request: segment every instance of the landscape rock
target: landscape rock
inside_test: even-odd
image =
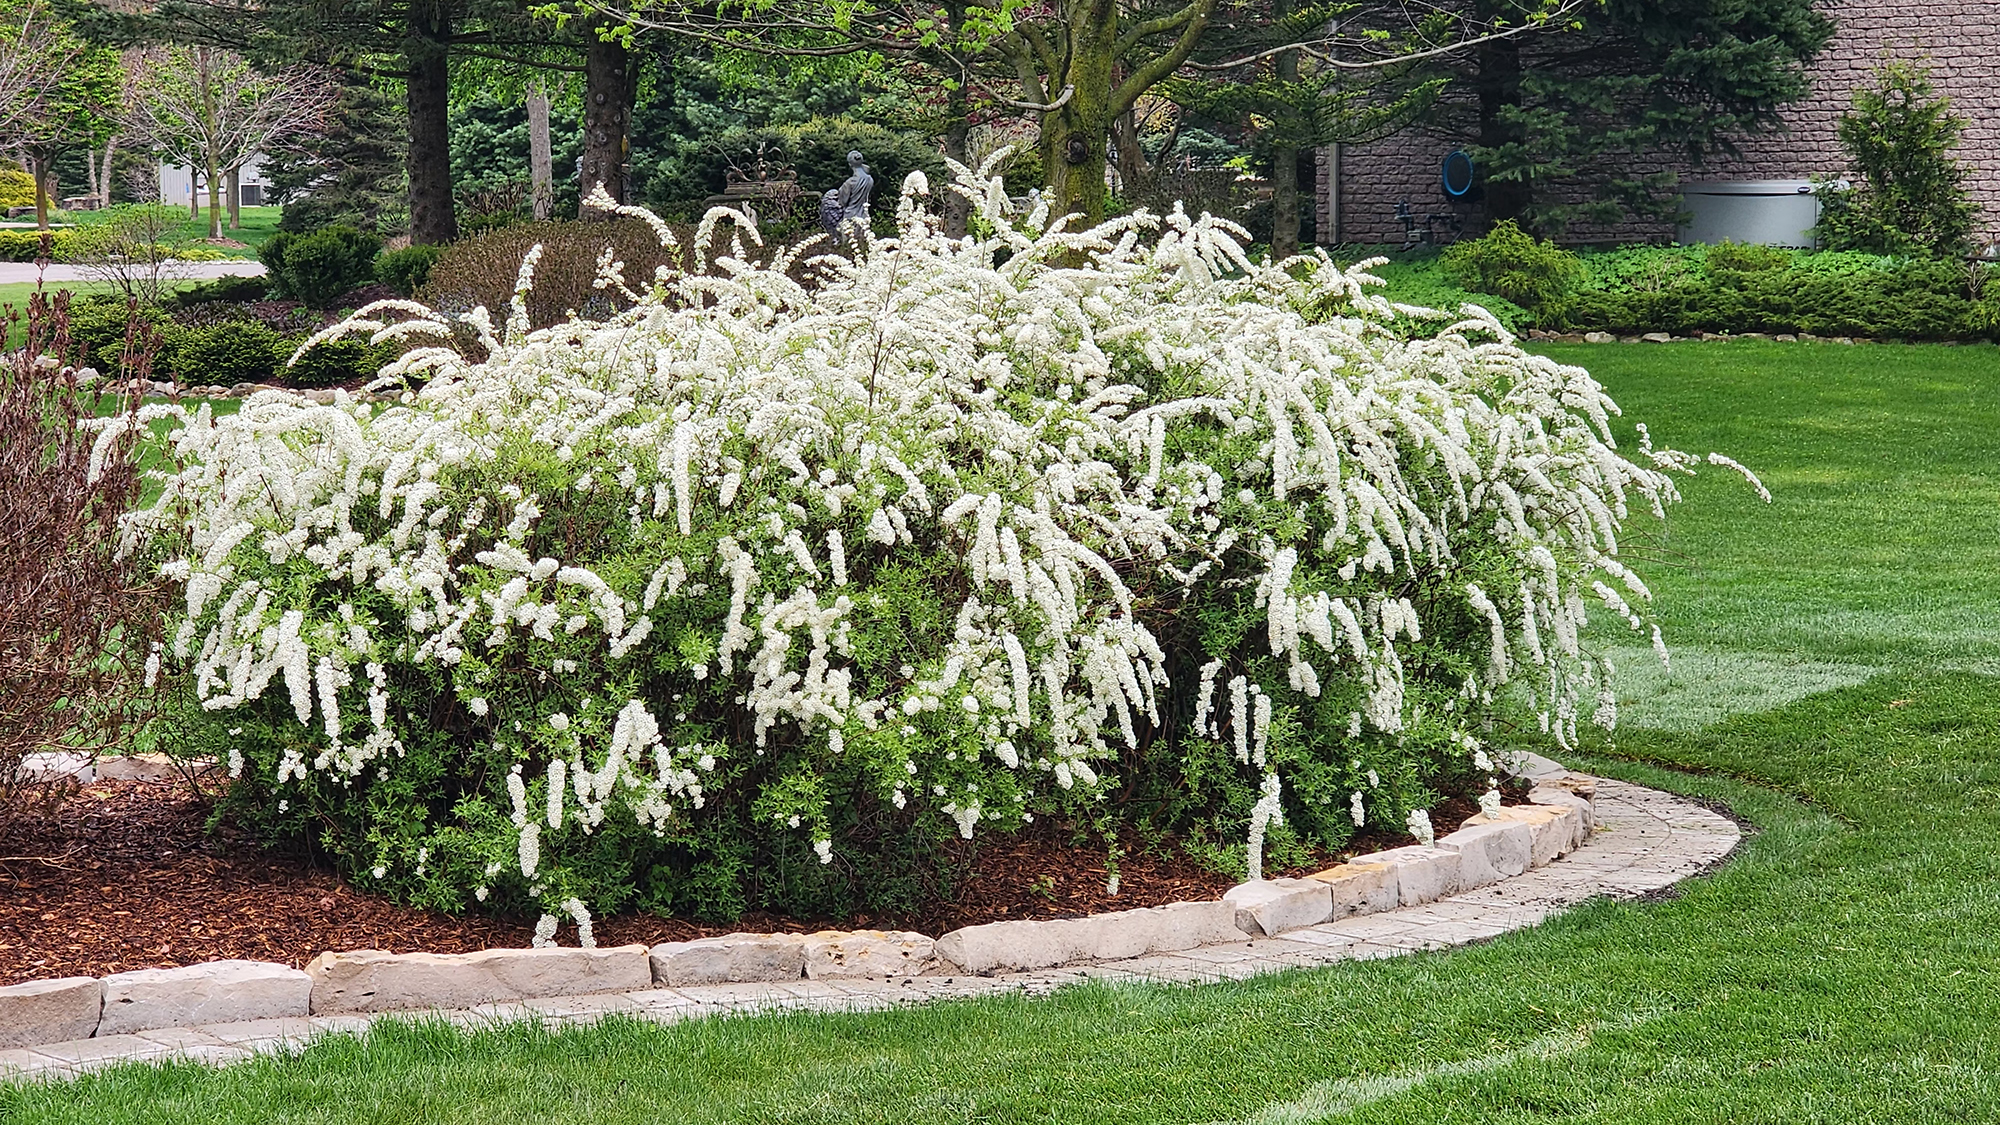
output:
[[[100,757],[96,764],[96,775],[99,780],[154,781],[175,777],[178,771],[172,759],[163,754],[145,753],[116,757]]]
[[[1237,929],[1254,936],[1275,935],[1285,930],[1320,924],[1332,916],[1331,890],[1327,883],[1309,878],[1262,880],[1237,885],[1226,892],[1222,898],[1234,908]]]
[[[1539,785],[1528,794],[1527,799],[1530,804],[1545,806],[1562,806],[1576,809],[1580,818],[1580,836],[1586,838],[1595,827],[1594,807],[1591,802],[1564,788]]]
[[[1045,968],[1083,960],[1117,960],[1244,939],[1236,925],[1234,905],[1220,900],[1211,902],[1184,902],[1080,918],[1046,921],[1006,921],[966,927],[938,938],[935,947],[937,956],[972,974]]]
[[[91,977],[69,977],[0,987],[0,1050],[87,1038],[93,1035],[99,1025],[103,994],[103,982]]]
[[[1561,789],[1572,793],[1588,801],[1594,801],[1597,779],[1588,775],[1572,773],[1566,773],[1559,776],[1536,778],[1537,787]]]
[[[670,987],[704,984],[790,981],[800,979],[805,975],[806,939],[800,934],[764,934],[738,933],[717,937],[657,944],[649,951],[651,980]]]
[[[1383,864],[1393,867],[1400,906],[1414,906],[1435,901],[1469,888],[1462,878],[1461,866],[1462,858],[1457,851],[1445,848],[1413,845],[1355,857],[1348,863],[1353,866]]]
[[[29,783],[44,784],[57,781],[72,780],[81,785],[91,784],[97,777],[96,761],[89,756],[70,752],[38,752],[25,755],[19,760],[16,777]]]
[[[1674,338],[1671,334],[1663,332],[1653,332],[1644,334],[1640,338],[1641,341],[1651,343],[1666,343],[1673,342]]]
[[[1534,840],[1531,828],[1526,823],[1502,822],[1471,824],[1439,839],[1438,847],[1457,851],[1461,858],[1460,874],[1463,890],[1480,887],[1523,873],[1531,866]]]
[[[312,979],[311,1006],[313,1015],[425,1008],[462,1009],[482,1004],[544,997],[635,991],[650,988],[653,982],[646,946],[636,944],[612,948],[586,949],[551,947],[523,949],[496,949],[464,954],[394,954],[377,950],[321,953],[306,968]]]
[[[103,980],[103,1012],[97,1035],[106,1036],[156,1029],[273,1018],[306,1017],[314,982],[307,973],[285,965],[247,960],[222,960],[178,968],[137,970],[110,975]]]
[[[1399,890],[1396,865],[1388,863],[1350,862],[1306,877],[1328,885],[1330,897],[1330,920],[1394,909],[1399,903]]]
[[[1772,338],[1778,342],[1795,343],[1799,341],[1799,336],[1792,334],[1777,334]]]
[[[1532,836],[1530,866],[1542,867],[1574,849],[1583,838],[1581,817],[1577,810],[1569,807],[1530,804],[1501,808],[1493,818],[1477,815],[1467,820],[1464,826],[1469,828],[1488,823],[1517,823],[1527,825]]]
[[[1584,333],[1584,342],[1595,344],[1617,343],[1617,337],[1611,333],[1600,331],[1592,331]]]
[[[934,958],[934,942],[929,936],[913,932],[887,932],[878,930],[848,931],[829,930],[806,936],[803,941],[804,976],[811,979],[906,976],[921,973]]]

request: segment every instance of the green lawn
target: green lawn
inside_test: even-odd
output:
[[[283,209],[277,206],[241,207],[239,214],[242,226],[235,229],[228,227],[226,212],[224,218],[223,234],[225,238],[246,244],[247,249],[218,248],[224,255],[256,261],[258,247],[277,231],[277,225]],[[207,216],[206,200],[204,196],[202,218],[184,220],[177,233],[180,238],[198,241],[206,239],[209,230]]]
[[[1653,903],[1595,904],[1479,947],[1199,988],[1093,985],[1041,1000],[998,999],[854,1016],[771,1015],[655,1027],[625,1023],[557,1033],[519,1027],[468,1037],[441,1027],[401,1027],[225,1069],[128,1067],[67,1085],[0,1090],[0,1122],[61,1122],[1478,1122],[1964,1122],[2000,1120],[2000,729],[2000,643],[1979,578],[1993,573],[1998,354],[1992,349],[1738,345],[1570,348],[1558,354],[1588,363],[1660,441],[1696,451],[1723,450],[1760,470],[1778,496],[1768,508],[1714,469],[1691,482],[1667,532],[1648,541],[1664,621],[1683,656],[1669,675],[1630,665],[1628,722],[1581,765],[1725,803],[1759,829],[1727,867]]]
[[[0,283],[0,309],[11,308],[25,320],[29,298],[39,285],[34,282]],[[69,291],[76,297],[103,294],[116,294],[122,292],[115,283],[91,281],[48,282],[44,287],[51,295],[59,291]],[[5,347],[15,347],[25,335],[25,325],[10,322],[6,330]],[[197,282],[168,282],[162,289],[174,291]]]

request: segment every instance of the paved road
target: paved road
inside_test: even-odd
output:
[[[98,280],[94,273],[72,265],[52,264],[41,270],[33,263],[0,263],[0,284],[19,283],[33,283],[39,279],[54,283]],[[261,261],[227,259],[225,260],[175,264],[169,275],[175,279],[204,280],[228,276],[261,276],[267,272]]]

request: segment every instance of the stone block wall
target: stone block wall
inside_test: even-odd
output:
[[[1856,87],[1866,85],[1884,60],[1893,57],[1928,63],[1936,87],[1950,98],[1955,112],[1969,120],[1958,157],[1968,169],[1967,186],[1982,212],[1976,235],[1982,240],[2000,238],[2000,0],[1825,0],[1825,9],[1838,25],[1835,38],[1811,69],[1812,95],[1785,111],[1786,130],[1739,139],[1740,157],[1716,159],[1698,170],[1661,154],[1636,154],[1631,165],[1640,172],[1671,168],[1687,179],[1785,179],[1841,175],[1847,168],[1834,130]],[[1414,129],[1374,144],[1342,147],[1336,206],[1332,151],[1320,150],[1318,162],[1319,228],[1331,242],[1338,212],[1339,240],[1356,243],[1400,243],[1404,231],[1394,212],[1398,200],[1408,198],[1417,214],[1450,210],[1437,180],[1441,159],[1469,139]],[[1565,236],[1571,242],[1666,241],[1674,235],[1670,223],[1632,222],[1610,227],[1577,226]],[[1468,234],[1483,228],[1485,218],[1476,205],[1461,207]]]

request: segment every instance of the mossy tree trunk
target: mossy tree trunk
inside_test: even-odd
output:
[[[1206,28],[1219,0],[1192,0],[1177,10],[1127,23],[1119,0],[1060,0],[1054,18],[1039,22],[1022,18],[1001,46],[1015,66],[1026,101],[1041,116],[1040,154],[1054,212],[1079,214],[1087,224],[1102,221],[1107,213],[1108,140],[1114,120],[1132,109],[1139,98],[1173,73],[1189,57]]]

